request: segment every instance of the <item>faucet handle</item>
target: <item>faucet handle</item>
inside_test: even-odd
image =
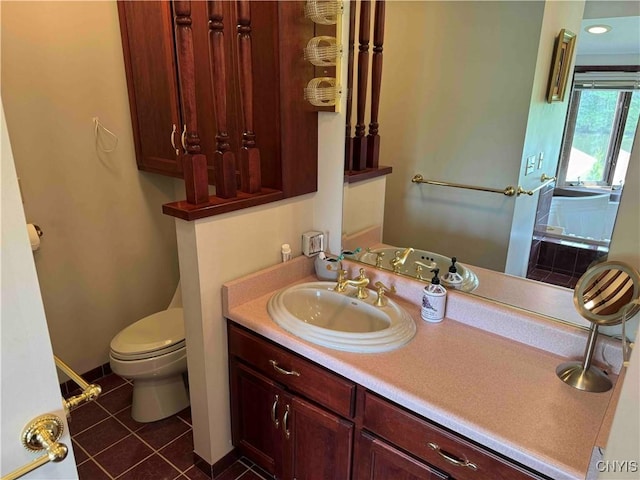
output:
[[[367,278],[365,273],[365,269],[364,268],[360,268],[359,270],[359,274],[357,278],[355,279],[359,280],[363,280]]]
[[[416,274],[416,279],[420,280],[424,280],[424,277],[422,276],[423,264],[420,262],[416,261],[415,263],[416,267],[415,266]]]
[[[338,268],[338,276],[336,286],[334,287],[334,291],[341,293],[345,291],[346,289],[346,281],[347,271],[344,269],[340,268],[339,270]]]
[[[374,303],[376,306],[381,307],[386,305],[388,301],[385,296],[385,292],[395,293],[396,291],[395,286],[388,287],[379,281],[374,284],[377,290],[377,298]]]
[[[385,256],[385,252],[376,252],[372,250],[372,249],[368,247],[366,251],[371,254],[372,254],[376,256],[375,265],[376,268],[381,268],[382,262],[383,257]]]

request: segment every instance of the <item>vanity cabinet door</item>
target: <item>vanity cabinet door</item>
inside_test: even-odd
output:
[[[306,480],[347,479],[351,478],[351,464],[354,424],[341,418],[298,397],[292,397],[290,417],[283,423],[284,445],[284,478],[292,480]]]
[[[365,432],[361,432],[358,442],[354,464],[354,480],[437,480],[452,478],[447,475],[435,470],[380,440],[373,437]]]
[[[268,472],[282,478],[281,471],[276,470],[281,466],[282,449],[281,432],[282,418],[285,412],[285,405],[290,405],[291,401],[279,385],[239,362],[234,358],[230,358],[230,367],[231,411],[233,445],[242,453]]]
[[[121,2],[117,2],[125,62],[132,122],[138,168],[147,171],[181,177],[182,169],[179,156],[171,143],[172,139],[179,150],[180,148],[182,126],[180,102],[178,92],[178,74],[175,56],[172,3],[156,1],[142,2]]]

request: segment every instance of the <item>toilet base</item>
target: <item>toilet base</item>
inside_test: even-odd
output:
[[[146,423],[160,420],[175,414],[189,406],[189,397],[182,374],[172,376],[153,379],[134,379],[133,388],[132,408],[131,415],[134,420],[141,423]]]

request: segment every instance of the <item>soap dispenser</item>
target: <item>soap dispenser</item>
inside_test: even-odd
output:
[[[446,303],[446,289],[440,284],[439,273],[439,269],[435,268],[432,272],[434,275],[430,284],[424,287],[423,292],[421,314],[422,319],[429,322],[436,323],[442,321],[445,315]]]
[[[448,287],[456,289],[460,289],[463,283],[463,279],[461,275],[457,271],[456,263],[457,259],[456,257],[452,257],[451,260],[452,262],[448,272],[442,277],[442,282]]]

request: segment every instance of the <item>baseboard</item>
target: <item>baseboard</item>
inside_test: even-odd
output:
[[[238,451],[235,448],[212,465],[207,462],[194,452],[194,462],[195,466],[211,479],[215,479],[217,477],[234,463],[239,457]]]

